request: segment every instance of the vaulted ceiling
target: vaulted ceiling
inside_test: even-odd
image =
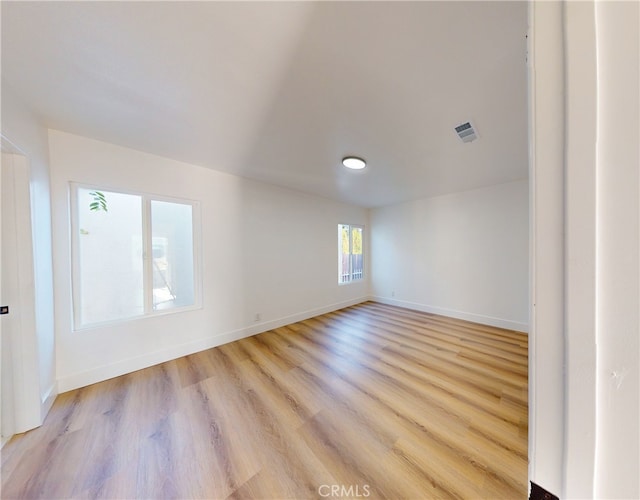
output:
[[[526,60],[527,2],[50,2],[2,2],[2,82],[33,109],[45,126],[191,163],[368,207],[487,186],[527,177],[527,75]],[[479,139],[463,145],[453,128],[470,119],[478,130]],[[351,153],[366,158],[369,167],[362,171],[346,171],[341,165],[341,158]]]

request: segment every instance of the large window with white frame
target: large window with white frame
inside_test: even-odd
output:
[[[77,329],[98,324],[193,308],[198,305],[199,296],[196,277],[198,273],[198,227],[199,202],[168,198],[142,193],[124,192],[72,184],[72,242],[74,327]]]
[[[340,224],[338,226],[338,284],[344,284],[349,283],[363,278],[364,263],[363,258],[363,226]]]

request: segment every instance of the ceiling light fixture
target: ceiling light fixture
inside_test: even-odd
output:
[[[358,157],[353,156],[349,156],[342,159],[342,164],[347,168],[356,170],[363,169],[367,166],[365,160]]]

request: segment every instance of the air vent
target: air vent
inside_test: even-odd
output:
[[[471,142],[478,138],[474,126],[469,122],[467,122],[455,127],[455,130],[462,142],[466,143]]]

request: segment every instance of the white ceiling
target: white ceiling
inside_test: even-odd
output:
[[[2,1],[2,81],[30,105],[46,126],[140,150],[369,207],[527,178],[526,2],[12,2]],[[452,128],[468,119],[474,122],[480,139],[463,145]],[[369,168],[359,172],[346,171],[339,163],[347,153],[366,157]]]

